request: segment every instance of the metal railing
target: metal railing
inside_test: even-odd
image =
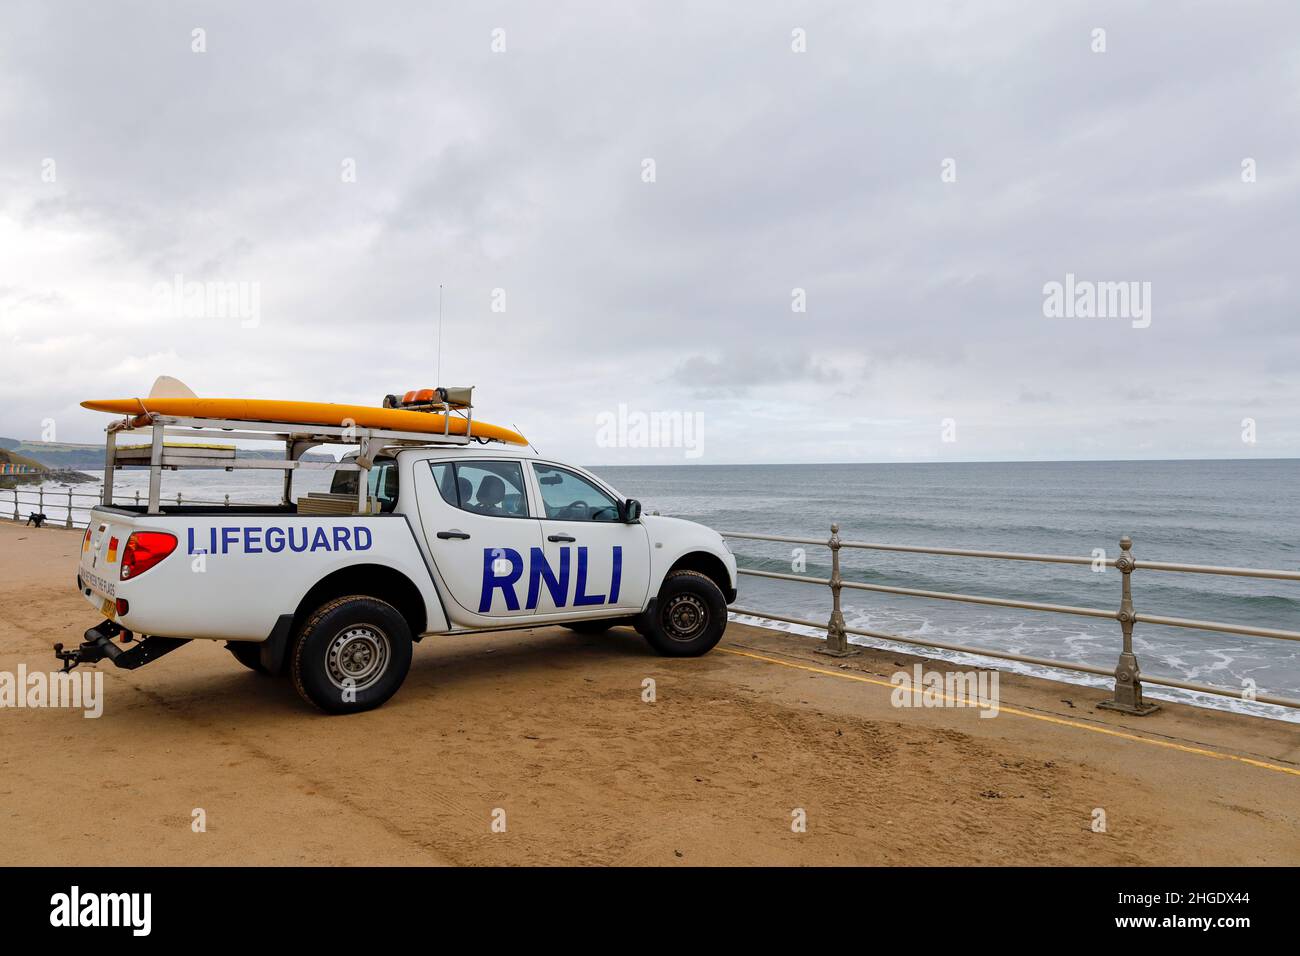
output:
[[[65,491],[46,490],[42,487],[34,489],[22,488],[7,489],[0,493],[0,515],[19,523],[27,522],[33,513],[45,515],[47,524],[58,524],[69,529],[86,527],[87,522],[77,517],[75,511],[88,511],[102,502],[101,492],[76,492],[70,487]],[[253,503],[232,501],[228,494],[221,500],[184,498],[182,492],[176,492],[175,502],[178,507],[184,505],[242,507]],[[134,493],[134,505],[139,508],[145,500],[137,489]],[[123,494],[116,497],[115,503],[124,505]],[[88,500],[87,504],[77,504],[74,500]],[[53,509],[53,521],[46,509]]]
[[[829,539],[723,531],[727,538],[827,547],[831,554],[831,578],[739,568],[741,575],[829,587],[833,603],[827,623],[734,606],[733,612],[826,630],[826,647],[820,652],[839,657],[857,653],[847,638],[854,635],[1114,678],[1114,696],[1097,706],[1143,716],[1159,707],[1143,700],[1142,683],[1247,700],[1242,691],[1142,673],[1132,645],[1133,625],[1142,623],[1300,642],[1300,632],[1136,612],[1132,599],[1131,576],[1135,570],[1217,575],[1300,582],[1300,571],[1244,568],[1139,560],[1132,557],[1130,536],[1121,537],[1119,558],[1103,558],[900,545],[840,539],[838,524],[832,524]],[[1122,648],[1114,670],[1083,664],[845,626],[840,597],[843,589],[1115,620],[1121,626]],[[844,548],[953,557],[1112,567],[1121,572],[1121,601],[1116,610],[881,585],[843,579],[839,552]],[[101,493],[12,488],[4,509],[13,521],[21,523],[34,511],[44,515],[48,506],[62,514],[65,528],[84,528],[87,522],[75,520],[74,509],[88,510],[101,502]],[[177,505],[240,507],[248,503],[230,500],[185,499],[179,491],[174,498]],[[1300,700],[1257,693],[1248,700],[1300,709]],[[140,491],[133,493],[135,506],[142,504]],[[77,506],[73,499],[90,499],[90,504]]]
[[[1300,700],[1260,694],[1248,696],[1241,691],[1142,673],[1131,643],[1134,625],[1139,623],[1262,637],[1277,640],[1300,641],[1300,631],[1295,631],[1142,613],[1134,609],[1131,585],[1132,572],[1139,570],[1300,581],[1300,571],[1256,569],[1138,560],[1133,557],[1131,537],[1121,537],[1119,558],[1085,557],[884,544],[840,539],[838,524],[832,524],[829,540],[742,532],[721,532],[728,538],[828,547],[831,554],[831,578],[740,568],[742,575],[830,587],[832,600],[831,615],[826,623],[738,607],[731,611],[826,630],[826,647],[820,652],[839,657],[858,652],[848,641],[849,634],[1114,678],[1114,696],[1097,706],[1136,715],[1146,715],[1159,707],[1143,700],[1142,683],[1146,683],[1300,709]],[[1116,620],[1121,625],[1122,647],[1116,667],[1111,670],[1079,663],[1015,654],[990,648],[968,646],[845,626],[840,597],[844,589]],[[846,581],[841,574],[840,553],[843,548],[969,558],[1113,567],[1121,572],[1120,606],[1113,610]]]

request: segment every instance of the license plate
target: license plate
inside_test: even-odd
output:
[[[101,611],[104,616],[109,619],[112,619],[115,613],[115,602],[111,599],[105,599],[101,605]]]

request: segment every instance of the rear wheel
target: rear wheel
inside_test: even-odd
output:
[[[718,587],[708,576],[694,571],[684,570],[671,573],[663,582],[653,613],[642,632],[648,642],[659,654],[667,656],[698,656],[708,652],[718,643],[724,633],[727,621],[726,599]]]
[[[402,684],[409,669],[412,653],[411,633],[407,622],[392,605],[372,597],[353,595],[333,600],[315,611],[300,629],[291,652],[290,671],[295,687],[302,698],[327,713],[353,713],[374,708],[388,700]]]
[[[226,646],[234,658],[246,667],[260,674],[268,675],[271,673],[261,664],[261,644],[248,642],[232,642],[227,642]]]

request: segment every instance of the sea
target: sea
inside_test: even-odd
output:
[[[1300,459],[1259,460],[775,465],[596,466],[590,469],[651,512],[682,517],[725,531],[827,539],[835,522],[843,539],[891,544],[1116,558],[1121,536],[1129,535],[1136,559],[1300,571]],[[1120,625],[1108,620],[844,589],[842,601],[846,625],[860,629],[1112,669],[1121,647]],[[1143,673],[1218,686],[1243,695],[1230,698],[1144,684],[1146,696],[1300,722],[1297,711],[1248,699],[1256,693],[1300,699],[1300,642],[1140,624],[1135,627],[1134,644]],[[1122,575],[1114,569],[847,549],[840,551],[844,579],[882,585],[1118,610]],[[1300,631],[1300,582],[1138,570],[1131,575],[1135,610],[1142,613]],[[190,471],[166,474],[163,492],[190,501],[274,502],[279,499],[278,473]],[[738,607],[822,622],[830,616],[830,592],[824,585],[741,576]],[[824,578],[831,574],[827,547],[732,539],[739,567]],[[921,650],[928,656],[968,666],[987,665],[1088,686],[1110,686],[1107,678],[959,653]],[[118,501],[147,489],[147,471],[128,470],[117,474]],[[67,486],[46,485],[46,511],[56,523],[64,516]],[[328,488],[329,473],[304,471],[295,476],[295,493]],[[822,630],[759,617],[738,619],[822,638]],[[854,636],[852,642],[916,653],[918,645]],[[73,517],[82,523],[90,499],[76,498]],[[31,488],[21,494],[23,514],[36,502]],[[94,494],[95,483],[73,487],[74,492]],[[2,492],[0,512],[12,507],[9,492]]]

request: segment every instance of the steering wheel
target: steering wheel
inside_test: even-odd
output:
[[[589,505],[584,501],[580,500],[576,500],[566,507],[564,510],[566,518],[570,518],[576,520],[588,520]]]

